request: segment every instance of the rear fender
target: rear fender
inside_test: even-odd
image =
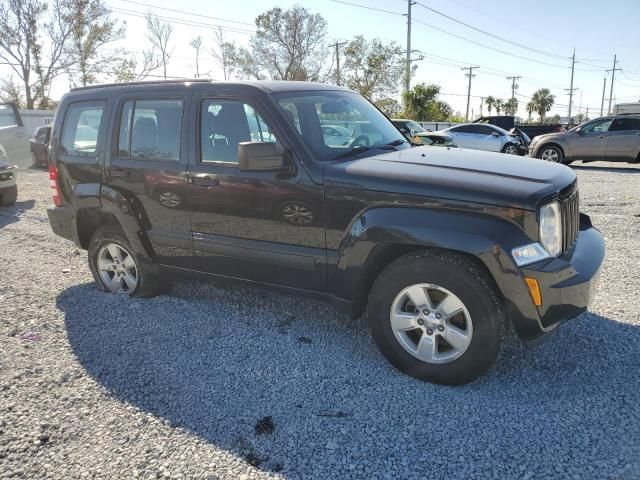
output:
[[[155,256],[153,249],[146,232],[149,228],[149,223],[141,204],[132,196],[108,186],[101,185],[99,199],[103,211],[113,215],[117,220],[130,243],[137,255],[141,256],[148,260],[152,260]]]

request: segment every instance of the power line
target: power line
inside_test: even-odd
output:
[[[381,9],[353,3],[341,0],[330,0],[333,2],[352,6],[362,8],[369,10],[374,11],[400,16],[404,16],[404,14],[397,12]]]
[[[122,3],[133,4],[166,11],[204,18],[239,24],[254,27],[256,24],[251,23],[228,19],[212,16],[206,15],[199,13],[188,12],[183,10],[174,9],[141,2],[132,0],[120,0]]]
[[[522,44],[494,34],[469,24],[419,2],[415,2],[420,6],[433,13],[434,13],[473,30],[503,42],[508,43],[523,49],[553,58],[568,60],[570,57],[549,52]]]
[[[191,21],[183,19],[178,19],[174,17],[152,14],[156,17],[169,23],[182,25],[193,26],[204,28],[219,28],[224,31],[243,34],[253,34],[255,31],[237,28],[221,25],[202,22]],[[148,13],[116,7],[112,8],[112,10],[117,12],[142,18],[147,18]]]

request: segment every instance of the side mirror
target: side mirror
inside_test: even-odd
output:
[[[495,131],[494,131],[490,134],[495,137],[499,137],[500,135],[501,134]]]
[[[412,137],[417,136],[418,132],[418,130],[416,129],[411,129],[410,132],[410,136]]]
[[[238,144],[238,153],[239,169],[242,171],[276,171],[282,169],[284,165],[284,155],[278,151],[276,144],[271,142],[242,142]]]

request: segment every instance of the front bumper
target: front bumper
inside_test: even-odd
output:
[[[580,214],[580,230],[576,241],[572,249],[560,257],[541,261],[521,268],[522,275],[527,277],[534,278],[538,281],[542,297],[542,306],[536,307],[539,320],[537,332],[529,330],[525,335],[520,335],[526,340],[530,340],[552,330],[561,322],[575,317],[585,311],[593,301],[605,252],[605,245],[603,236],[597,229],[592,226],[590,219],[586,214]]]
[[[0,167],[0,190],[2,189],[14,187],[16,185],[18,166],[6,166],[4,167]]]

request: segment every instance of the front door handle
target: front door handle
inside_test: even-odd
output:
[[[191,176],[189,180],[191,184],[197,185],[203,187],[213,187],[219,185],[219,180],[213,178],[209,175],[195,175]]]

